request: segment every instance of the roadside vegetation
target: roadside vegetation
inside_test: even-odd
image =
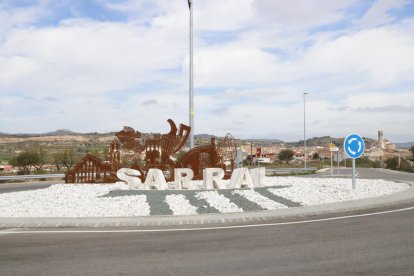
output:
[[[408,162],[400,159],[401,158],[395,157],[394,158],[388,159],[386,162],[386,167],[387,169],[396,170],[414,173],[414,168],[411,166],[409,166],[405,163]],[[414,146],[411,146],[410,150],[412,154],[407,160],[411,162],[414,162]]]
[[[13,165],[19,169],[18,174],[25,174],[34,173],[38,174],[47,173],[61,173],[71,169],[84,156],[89,153],[97,157],[102,160],[106,160],[108,151],[113,134],[107,134],[109,138],[103,139],[105,136],[88,134],[84,136],[82,141],[74,140],[63,140],[57,139],[46,141],[37,141],[21,138],[21,140],[13,143],[0,143],[0,165]],[[278,156],[279,160],[269,164],[265,163],[257,164],[252,164],[248,161],[244,161],[244,166],[253,167],[260,165],[269,169],[288,168],[303,168],[303,162],[295,159],[294,152],[290,149],[281,150]],[[331,167],[331,162],[329,158],[323,158],[316,153],[307,160],[307,167],[319,169]],[[380,168],[380,162],[372,161],[366,158],[358,158],[356,161],[356,166],[366,168]],[[389,169],[409,171],[414,173],[414,169],[399,168],[399,160],[397,158],[387,160],[385,167]],[[211,143],[211,137],[197,138],[196,143],[199,145]],[[341,167],[352,167],[352,159],[346,159],[346,164],[344,160],[338,164]],[[175,155],[176,160],[180,160],[186,152],[181,150]],[[414,145],[410,149],[412,155],[408,160],[414,162]],[[337,162],[333,160],[333,166],[337,167]],[[7,174],[0,171],[2,175]]]

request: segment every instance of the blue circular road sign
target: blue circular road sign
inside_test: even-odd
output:
[[[347,156],[353,159],[359,158],[362,154],[364,152],[365,144],[363,140],[360,135],[354,134],[350,134],[345,138],[344,143],[344,149]]]

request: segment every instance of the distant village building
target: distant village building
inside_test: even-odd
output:
[[[384,138],[383,135],[383,131],[378,131],[378,148],[384,150],[385,148]]]
[[[384,134],[383,131],[378,131],[378,140],[376,145],[366,153],[366,155],[370,160],[375,161],[383,161],[389,158],[395,157],[397,154],[396,146],[393,144],[388,140],[384,138]]]
[[[368,149],[365,155],[367,158],[373,161],[379,161],[382,167],[385,166],[386,159],[395,158],[399,158],[399,167],[403,162],[406,167],[410,163],[405,161],[401,162],[401,160],[410,156],[411,155],[410,151],[401,149],[397,149],[396,145],[392,143],[388,140],[384,138],[384,131],[378,131],[378,140],[376,144],[372,148]]]

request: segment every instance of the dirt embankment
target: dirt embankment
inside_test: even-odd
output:
[[[32,141],[35,142],[45,142],[66,141],[87,142],[91,140],[96,140],[100,142],[110,142],[114,139],[114,135],[108,133],[108,135],[96,137],[93,135],[64,135],[42,136],[26,136],[22,137],[10,136],[0,137],[0,144],[8,144],[26,142]]]

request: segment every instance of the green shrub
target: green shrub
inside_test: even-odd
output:
[[[280,151],[278,156],[279,160],[284,161],[287,163],[288,163],[288,161],[292,159],[294,155],[294,152],[290,149],[285,149]]]
[[[386,162],[386,168],[395,170],[397,168],[398,164],[398,160],[395,158],[391,158],[393,159],[388,159]]]

